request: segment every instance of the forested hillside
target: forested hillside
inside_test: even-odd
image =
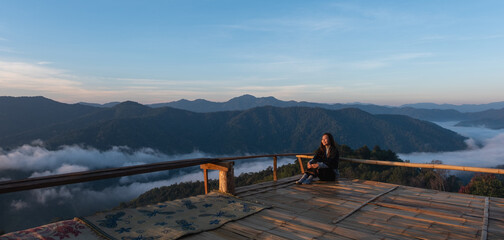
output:
[[[267,106],[241,111],[230,111],[207,113],[198,113],[166,107],[160,108],[152,108],[133,102],[125,102],[110,108],[99,108],[85,107],[85,111],[77,112],[70,116],[64,115],[65,110],[61,110],[62,120],[34,128],[29,128],[13,133],[0,136],[0,147],[13,148],[40,138],[48,148],[54,149],[64,145],[78,144],[103,150],[109,149],[114,146],[127,146],[134,149],[145,148],[153,148],[169,154],[198,151],[217,154],[233,154],[256,153],[301,152],[310,151],[316,147],[323,132],[332,132],[337,142],[354,147],[365,145],[373,146],[377,145],[400,153],[461,150],[465,148],[464,137],[432,123],[400,115],[373,115],[358,109],[327,110],[322,108],[292,107],[283,108]],[[39,117],[33,116],[28,120],[36,122]],[[6,132],[8,124],[0,126]],[[65,109],[74,105],[63,105]]]

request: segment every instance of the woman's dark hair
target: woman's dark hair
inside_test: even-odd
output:
[[[323,137],[324,135],[328,136],[329,140],[330,147],[331,146],[337,147],[336,146],[336,144],[334,139],[331,133],[325,133],[321,136]],[[320,142],[320,147],[321,149],[325,149],[324,145],[321,143]]]

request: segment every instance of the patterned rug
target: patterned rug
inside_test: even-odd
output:
[[[263,205],[241,200],[230,195],[214,192],[207,195],[203,195],[177,200],[160,203],[153,205],[131,209],[125,209],[101,213],[88,217],[78,218],[82,222],[105,238],[126,240],[133,239],[175,239],[184,235],[217,228],[227,222],[242,218],[262,210],[269,207]]]
[[[39,239],[50,240],[54,240],[73,239],[80,240],[101,239],[92,230],[82,223],[77,221],[71,220],[62,221],[41,226],[25,230],[14,232],[8,233],[4,235],[0,236],[0,240],[16,240],[20,239],[31,240]]]

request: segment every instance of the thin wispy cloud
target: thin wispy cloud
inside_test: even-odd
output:
[[[0,52],[9,53],[17,53],[16,51],[10,48],[6,47],[4,47],[0,46]]]
[[[435,54],[431,53],[419,52],[421,53],[409,53],[397,54],[377,59],[366,60],[353,62],[348,64],[348,66],[358,69],[367,70],[377,69],[394,65],[399,63],[406,62],[418,59],[422,59],[431,57]]]
[[[43,61],[39,62],[36,63],[39,65],[46,65],[53,64],[53,62]]]
[[[315,17],[287,18],[259,19],[248,20],[239,24],[223,25],[222,27],[234,30],[253,31],[276,32],[296,32],[329,31],[348,28],[347,19],[338,17]]]
[[[78,90],[80,83],[68,80],[65,72],[61,70],[42,66],[38,64],[34,64],[19,62],[10,62],[0,61],[0,82],[2,86],[2,90],[9,90],[13,91],[17,90],[21,90],[49,92],[60,92],[72,90]]]

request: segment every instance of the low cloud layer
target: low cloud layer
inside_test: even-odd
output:
[[[203,180],[203,173],[198,167],[186,168],[176,171],[163,171],[124,177],[105,183],[95,182],[75,184],[57,187],[38,189],[3,195],[0,201],[0,212],[4,213],[0,217],[0,229],[11,231],[44,224],[56,217],[62,217],[61,213],[51,216],[52,212],[64,212],[63,217],[70,218],[76,216],[84,216],[91,215],[95,212],[116,207],[121,202],[130,201],[145,192],[157,187],[168,186],[176,183]],[[133,151],[126,147],[115,147],[107,151],[100,151],[96,149],[83,148],[79,146],[66,146],[54,151],[46,149],[40,144],[35,143],[34,145],[25,145],[16,149],[7,151],[0,149],[0,181],[19,179],[19,171],[25,177],[36,177],[97,169],[118,167],[186,159],[224,157],[230,156],[215,156],[199,152],[181,155],[166,155],[149,148]],[[235,176],[248,172],[257,172],[265,169],[273,164],[272,158],[264,158],[240,161],[236,161],[235,168]],[[293,162],[295,158],[278,158],[278,166]],[[218,171],[209,171],[209,179],[218,179]],[[32,218],[27,219],[26,216],[37,216],[41,219]]]
[[[444,164],[465,166],[486,167],[494,167],[498,165],[504,165],[504,129],[500,130],[494,130],[485,128],[471,127],[456,127],[454,122],[449,122],[445,123],[437,123],[442,126],[469,138],[466,142],[468,146],[466,150],[450,152],[428,153],[423,152],[407,154],[399,154],[399,157],[404,160],[409,160],[416,163],[429,163],[433,160],[441,160]]]
[[[5,170],[40,171],[49,171],[58,173],[58,168],[60,172],[69,172],[73,166],[79,166],[75,169],[84,169],[82,168],[95,169],[127,166],[183,159],[198,158],[207,156],[206,154],[197,152],[189,154],[168,156],[149,148],[145,148],[134,152],[130,149],[126,147],[115,147],[107,151],[100,151],[96,149],[88,149],[77,146],[64,146],[60,149],[55,151],[51,151],[41,146],[26,145],[10,151],[4,151],[0,149],[0,171]]]

